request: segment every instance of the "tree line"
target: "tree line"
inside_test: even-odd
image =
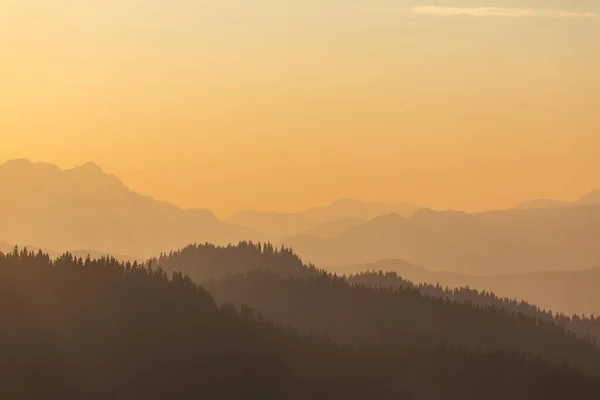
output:
[[[228,399],[250,398],[263,399],[481,399],[547,400],[569,398],[597,398],[600,393],[600,380],[583,374],[564,364],[559,365],[505,350],[490,350],[476,353],[446,345],[427,350],[415,348],[392,354],[380,351],[372,346],[342,347],[326,336],[315,334],[300,334],[288,328],[270,322],[245,305],[236,310],[230,303],[219,306],[207,291],[178,271],[168,276],[165,270],[146,264],[119,262],[113,258],[81,259],[68,253],[54,260],[41,252],[35,254],[24,249],[0,256],[0,397],[14,399],[60,398],[113,399],[190,399],[195,398]],[[330,285],[320,278],[308,278],[304,281]],[[334,281],[337,286],[348,282]]]

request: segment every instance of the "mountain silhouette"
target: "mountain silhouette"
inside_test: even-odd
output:
[[[600,235],[600,206],[579,206],[566,208],[498,211],[477,214],[449,211],[420,210],[408,219],[396,214],[375,218],[338,237],[329,239],[301,236],[285,240],[285,244],[291,247],[306,260],[314,263],[320,267],[365,263],[388,259],[403,259],[410,263],[436,270],[445,270],[469,274],[496,274],[534,272],[546,270],[568,270],[600,267],[600,248],[597,244],[597,239]]]
[[[405,216],[409,216],[415,213],[420,207],[409,204],[370,203],[352,199],[340,199],[325,207],[318,207],[295,213],[283,213],[248,211],[241,211],[229,218],[227,222],[252,229],[270,237],[286,237],[305,233],[314,229],[318,230],[323,229],[322,224],[330,224],[343,226],[345,221],[360,219],[369,220],[381,215],[395,213]]]
[[[60,251],[76,249],[89,249],[116,254],[127,254],[133,257],[150,257],[163,250],[179,247],[191,242],[211,242],[219,244],[226,244],[244,239],[257,239],[261,236],[250,230],[222,222],[210,211],[196,209],[184,210],[166,202],[161,202],[131,191],[116,176],[107,174],[93,162],[72,169],[64,170],[46,163],[33,163],[27,160],[13,160],[0,165],[0,185],[3,189],[0,199],[0,239],[12,243],[30,243],[40,247]]]
[[[522,203],[516,206],[516,209],[526,210],[527,209],[538,209],[555,208],[572,206],[591,205],[600,205],[600,190],[596,190],[582,197],[578,200],[572,202],[559,200],[547,199],[538,199]]]

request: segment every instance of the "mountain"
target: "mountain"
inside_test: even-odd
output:
[[[420,208],[410,204],[393,204],[364,202],[352,199],[340,199],[327,206],[314,208],[294,213],[282,213],[247,211],[238,212],[228,219],[228,222],[255,230],[271,238],[293,236],[305,233],[314,229],[318,231],[323,229],[323,224],[330,224],[342,226],[349,221],[358,219],[369,220],[380,215],[395,213],[406,216],[410,216]]]
[[[337,346],[326,337],[313,334],[303,335],[269,322],[249,308],[242,306],[240,313],[228,305],[218,307],[211,295],[181,274],[174,274],[170,280],[163,271],[149,269],[141,265],[103,260],[87,260],[84,264],[68,256],[52,261],[47,255],[23,253],[0,257],[0,342],[3,346],[0,361],[0,397],[8,399],[174,399],[341,399],[471,400],[480,399],[547,400],[599,398],[600,380],[577,371],[570,365],[557,365],[529,356],[503,350],[471,352],[440,346],[430,350],[409,350],[384,353],[372,348],[351,349]],[[542,340],[550,347],[558,337],[549,335]],[[588,358],[593,361],[595,349],[589,348]],[[541,324],[535,330],[547,328]]]
[[[600,206],[579,206],[565,208],[497,211],[475,214],[451,211],[420,210],[409,218],[394,214],[375,218],[336,238],[319,238],[303,236],[287,239],[283,242],[292,248],[306,260],[322,267],[367,263],[387,259],[402,259],[412,264],[425,266],[431,269],[478,275],[534,272],[546,270],[565,270],[593,268],[600,266],[600,246],[596,243],[600,233]]]
[[[450,288],[468,287],[482,291],[490,291],[503,298],[522,300],[538,305],[544,309],[568,314],[600,315],[600,268],[566,271],[546,271],[521,274],[488,275],[482,276],[461,274],[445,271],[434,271],[411,264],[403,260],[385,260],[372,263],[348,265],[328,268],[329,271],[340,274],[358,274],[369,271],[387,271],[394,272],[403,278],[416,284],[423,284],[439,285]]]
[[[256,239],[261,237],[256,232],[220,221],[212,212],[203,210],[183,210],[171,204],[154,200],[131,191],[115,176],[106,174],[97,165],[90,163],[64,171],[55,166],[44,163],[33,163],[27,160],[14,160],[0,165],[0,185],[3,189],[0,198],[0,239],[13,243],[31,243],[43,248],[50,248],[59,251],[70,249],[88,249],[116,254],[127,254],[136,258],[152,256],[165,249],[180,247],[190,242],[210,242],[225,244],[243,239]]]
[[[516,206],[516,209],[522,210],[533,209],[538,209],[555,208],[572,206],[591,205],[600,205],[600,190],[597,190],[586,195],[582,197],[578,200],[570,202],[569,201],[565,201],[549,199],[538,199],[522,203]]]
[[[447,289],[431,285],[417,285],[400,277],[395,273],[362,273],[349,276],[335,276],[305,264],[288,248],[275,248],[269,244],[240,243],[236,246],[220,247],[209,245],[191,245],[152,260],[152,269],[185,274],[195,282],[204,286],[219,302],[250,305],[272,320],[302,331],[315,331],[325,333],[341,344],[359,345],[372,344],[387,350],[418,346],[430,347],[440,342],[472,349],[484,349],[505,348],[517,351],[536,352],[541,356],[549,356],[554,350],[541,350],[537,341],[528,342],[537,335],[534,331],[539,328],[550,329],[544,335],[548,337],[567,330],[580,339],[594,343],[600,340],[600,318],[561,315],[548,312],[524,301],[498,297],[492,293],[467,288]],[[563,336],[564,346],[578,345]],[[510,333],[498,333],[509,328]],[[458,331],[469,326],[468,331]]]

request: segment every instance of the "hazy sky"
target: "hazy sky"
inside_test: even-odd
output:
[[[239,209],[294,210],[329,202],[337,197],[413,202],[432,207],[474,210],[504,207],[539,196],[570,200],[600,186],[600,3],[596,0],[442,0],[438,1],[346,0],[194,0],[0,0],[0,160],[25,157],[67,167],[93,160],[137,191],[187,207],[209,208],[223,216]]]

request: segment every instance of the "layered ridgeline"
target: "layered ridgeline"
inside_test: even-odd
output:
[[[287,248],[275,249],[270,245],[242,244],[225,248],[202,245],[194,245],[161,257],[153,262],[168,271],[182,271],[197,282],[202,282],[219,303],[230,302],[237,306],[244,304],[254,308],[267,318],[303,332],[311,331],[326,334],[340,344],[372,344],[388,351],[412,348],[430,349],[442,343],[471,350],[494,349],[505,349],[558,362],[566,361],[580,370],[600,374],[600,350],[593,343],[593,335],[598,335],[600,320],[576,317],[554,316],[528,304],[498,298],[488,293],[473,291],[447,291],[431,286],[415,286],[396,277],[384,282],[385,274],[379,280],[368,274],[351,277],[350,281],[320,271],[311,266],[304,266],[301,260]]]
[[[274,326],[244,307],[240,314],[229,306],[219,308],[209,294],[177,272],[170,280],[164,271],[146,268],[135,263],[122,264],[112,259],[80,260],[68,254],[54,261],[42,253],[34,254],[23,251],[8,255],[0,254],[0,347],[0,397],[10,399],[57,398],[116,399],[182,399],[199,398],[222,399],[258,398],[263,399],[390,399],[501,399],[546,400],[570,398],[597,398],[600,394],[600,380],[582,375],[568,367],[552,365],[541,360],[500,351],[490,351],[478,354],[440,348],[429,351],[413,350],[392,355],[380,353],[375,349],[340,348],[324,337],[298,335],[292,331]]]
[[[600,315],[600,268],[595,268],[576,270],[546,271],[527,273],[491,275],[476,275],[460,274],[448,271],[435,271],[409,263],[403,260],[383,260],[373,263],[348,265],[328,268],[331,272],[347,275],[357,274],[366,271],[384,271],[395,272],[403,278],[414,283],[420,283],[454,287],[468,286],[480,290],[490,291],[502,297],[524,299],[545,309],[562,313],[573,314]]]
[[[349,199],[338,200],[327,206],[290,214],[242,212],[225,221],[219,220],[211,211],[199,209],[184,210],[172,204],[161,202],[132,191],[116,177],[106,173],[92,162],[66,171],[47,163],[32,163],[26,160],[13,160],[0,165],[0,242],[27,244],[60,252],[83,249],[116,255],[122,254],[134,259],[150,257],[162,251],[181,247],[193,242],[207,242],[225,245],[243,240],[272,241],[292,248],[305,259],[323,267],[332,267],[399,259],[434,270],[443,270],[466,274],[481,275],[600,268],[600,247],[596,243],[600,233],[600,194],[595,192],[563,207],[515,209],[472,214],[453,211],[436,211],[405,204],[368,203]]]
[[[596,205],[590,201],[590,205],[580,204],[558,208],[496,211],[472,214],[454,211],[438,211],[423,209],[408,218],[398,214],[380,216],[359,225],[336,237],[319,237],[304,235],[284,239],[283,243],[292,248],[305,259],[324,267],[369,263],[390,259],[399,259],[434,270],[445,270],[457,273],[478,275],[538,272],[543,271],[584,269],[600,267],[600,247],[597,239],[600,235],[600,205]]]

